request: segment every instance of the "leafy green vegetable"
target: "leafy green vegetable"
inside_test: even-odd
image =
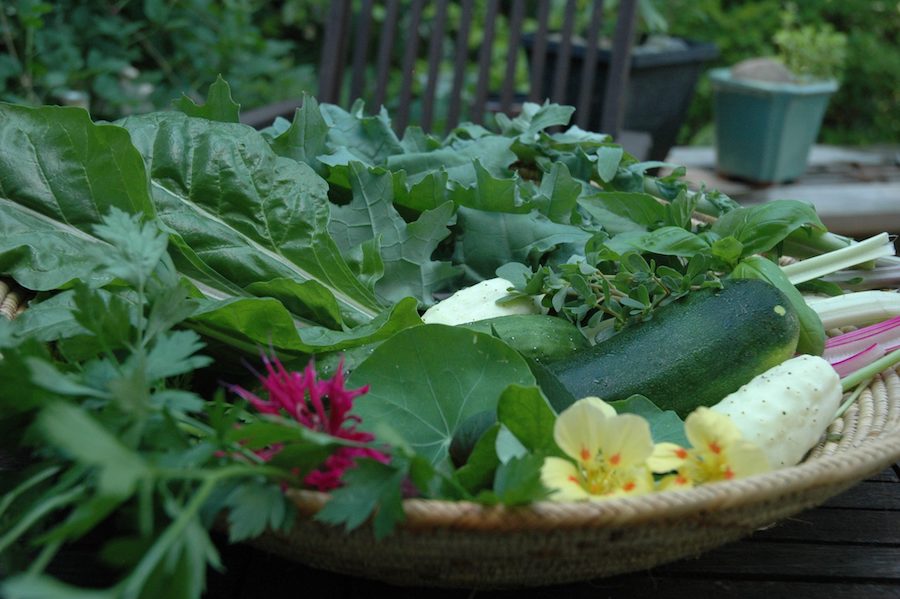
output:
[[[807,353],[813,355],[821,355],[824,350],[826,335],[824,327],[819,316],[806,302],[797,288],[791,284],[784,272],[773,262],[761,256],[749,256],[736,266],[731,274],[732,278],[759,279],[766,281],[778,288],[787,297],[798,316],[800,323],[800,336],[797,347],[797,353]]]
[[[652,437],[654,443],[670,442],[685,447],[691,446],[685,435],[683,421],[674,411],[661,409],[644,396],[634,395],[626,399],[611,403],[618,413],[631,413],[641,416],[649,423]]]
[[[389,422],[416,452],[438,466],[449,464],[448,449],[454,434],[463,421],[474,414],[495,408],[502,392],[511,382],[530,386],[534,380],[527,365],[517,352],[489,335],[443,325],[424,325],[401,331],[380,345],[351,375],[348,382],[352,385],[370,384],[370,392],[356,404],[355,412],[367,426],[377,422]]]
[[[240,105],[233,100],[230,88],[220,75],[209,87],[206,104],[199,105],[185,94],[173,103],[174,107],[187,115],[222,122],[235,123],[239,122]]]

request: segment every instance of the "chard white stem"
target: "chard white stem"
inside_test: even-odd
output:
[[[890,237],[887,233],[882,233],[860,242],[785,266],[782,269],[792,284],[797,284],[812,280],[825,275],[866,262],[894,255],[894,250]]]
[[[869,290],[825,298],[805,298],[808,304],[819,316],[825,329],[837,328],[847,326],[858,326],[894,317],[900,315],[900,293],[892,291]]]

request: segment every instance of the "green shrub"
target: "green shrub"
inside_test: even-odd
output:
[[[249,107],[314,90],[314,61],[293,40],[302,37],[292,28],[279,24],[266,34],[261,29],[279,9],[262,0],[182,0],[178,2],[163,0],[112,2],[97,0],[56,0],[52,3],[35,0],[14,0],[0,4],[0,46],[0,100],[31,103],[87,103],[96,118],[113,118],[166,106],[183,92],[195,98],[221,73],[231,84],[235,94]]]
[[[782,24],[781,16],[785,10],[794,9],[799,26],[828,27],[847,36],[846,57],[841,86],[830,103],[820,137],[824,143],[861,144],[900,140],[900,48],[900,7],[895,3],[866,0],[806,0],[794,3],[771,0],[744,2],[733,0],[671,0],[663,4],[672,34],[716,43],[720,51],[720,58],[709,67],[729,66],[747,58],[776,54],[775,37]],[[680,136],[680,143],[709,142],[709,124],[712,119],[712,91],[708,81],[702,78],[689,114],[689,119]]]

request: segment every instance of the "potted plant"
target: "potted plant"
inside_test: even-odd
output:
[[[749,59],[731,67],[711,70],[710,77],[713,85],[717,159],[717,169],[724,175],[762,183],[776,183],[795,180],[805,172],[810,149],[817,137],[830,97],[838,88],[838,77],[846,54],[846,36],[828,24],[799,26],[792,13],[786,13],[782,27],[772,38],[779,50],[777,57]]]
[[[668,34],[668,24],[653,0],[639,0],[638,5],[638,30],[636,42],[631,54],[622,127],[628,131],[647,133],[651,139],[649,148],[643,157],[652,160],[664,160],[675,143],[693,97],[697,81],[706,64],[716,58],[719,53],[716,44],[674,37]],[[599,131],[611,55],[611,39],[601,39],[593,85],[590,130]],[[586,39],[575,36],[571,41],[568,75],[561,103],[576,105],[583,85],[581,74],[587,48]],[[543,88],[549,91],[552,87],[562,44],[552,34],[547,41]],[[534,37],[526,35],[522,38],[529,57]],[[610,13],[606,22],[614,23],[616,14]]]

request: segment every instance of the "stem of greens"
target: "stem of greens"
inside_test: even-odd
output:
[[[781,268],[790,281],[794,285],[815,279],[840,270],[894,254],[894,249],[889,236],[885,232],[855,244],[814,257],[803,260]]]
[[[863,390],[867,388],[873,377],[869,377],[859,383],[847,400],[839,407],[832,420],[835,420],[843,416],[849,407],[854,404]]]
[[[55,496],[40,503],[16,522],[14,526],[4,535],[0,539],[0,553],[6,550],[17,538],[23,534],[35,523],[46,515],[58,509],[78,500],[85,494],[86,488],[84,485],[79,485],[62,494]]]
[[[63,544],[63,540],[56,540],[44,546],[44,547],[40,553],[27,570],[26,576],[35,576],[40,574],[45,570],[47,566],[53,559]]]
[[[122,583],[122,598],[138,598],[147,579],[155,569],[160,560],[164,558],[174,544],[180,540],[191,521],[197,518],[200,510],[218,484],[229,478],[244,476],[249,474],[258,475],[268,470],[275,472],[275,468],[252,468],[245,466],[233,466],[214,471],[208,471],[181,478],[201,478],[203,482],[177,517],[145,553],[143,557],[136,567]],[[192,474],[190,473],[171,473],[175,474]],[[178,478],[174,475],[170,478]]]
[[[31,488],[57,474],[62,469],[58,466],[52,466],[39,472],[20,484],[14,489],[5,494],[0,501],[0,517],[4,513],[15,500],[19,496]]]
[[[854,372],[841,380],[842,387],[845,392],[853,388],[860,383],[900,363],[900,348],[888,354],[876,361]]]

